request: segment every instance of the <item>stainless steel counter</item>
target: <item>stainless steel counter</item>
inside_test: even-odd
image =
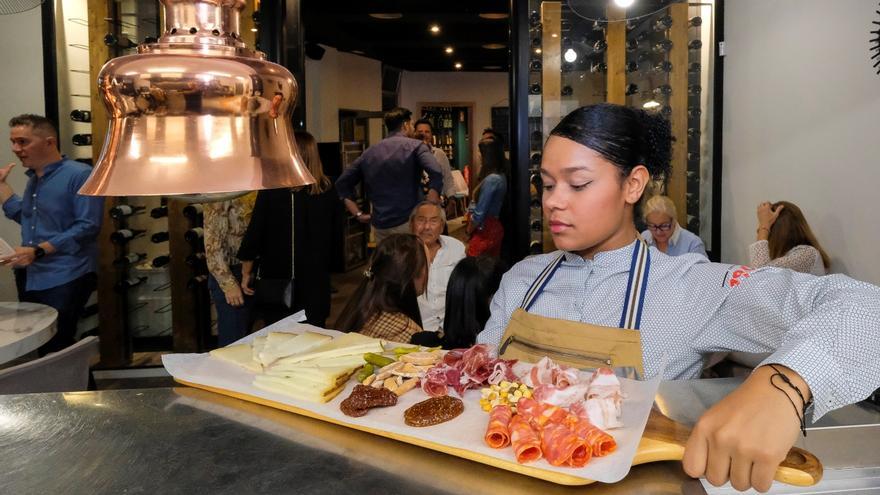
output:
[[[587,487],[565,487],[357,431],[200,390],[181,388],[0,396],[0,493],[28,494],[33,493],[316,493],[411,493],[528,494],[581,493],[706,493],[700,483],[685,476],[678,463],[659,463],[635,467],[625,481],[612,485],[593,484]],[[880,466],[880,412],[853,405],[831,420],[830,428],[810,431],[806,446],[821,457],[827,468]],[[669,416],[684,422],[731,390],[736,383],[735,379],[663,383],[658,403]],[[862,425],[839,427],[845,421]]]

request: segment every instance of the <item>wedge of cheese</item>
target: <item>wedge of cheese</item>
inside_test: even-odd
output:
[[[323,358],[313,359],[305,361],[287,362],[283,359],[275,362],[269,369],[276,371],[283,371],[296,370],[306,368],[321,368],[342,366],[357,367],[362,367],[365,363],[363,358],[363,354],[353,354],[351,355],[342,356],[331,358]]]
[[[332,385],[337,385],[346,381],[360,366],[337,366],[333,367],[305,367],[288,370],[277,370],[269,369],[264,372],[265,375],[272,376],[289,378],[295,380],[306,380],[321,384]]]
[[[260,362],[259,355],[264,348],[268,339],[268,336],[264,335],[262,336],[258,336],[253,339],[251,344],[252,350],[252,359],[257,362]]]
[[[298,381],[285,378],[263,375],[258,375],[254,381],[254,386],[267,391],[277,393],[298,399],[312,402],[323,403],[330,401],[345,388],[345,381],[338,385],[329,385],[321,384],[308,380],[300,380]]]
[[[279,332],[275,332],[269,333],[268,338],[262,350],[259,354],[259,359],[264,366],[268,366],[277,360],[282,358],[307,352],[332,340],[331,336],[321,334],[307,331],[300,334],[283,334]],[[289,335],[293,337],[281,337],[281,335]]]
[[[209,355],[224,361],[232,363],[254,372],[262,372],[262,365],[257,361],[253,360],[252,348],[250,344],[238,344],[211,350]]]
[[[324,359],[334,358],[343,356],[360,355],[370,352],[374,352],[379,353],[383,351],[383,345],[381,340],[365,336],[358,333],[348,333],[340,336],[327,343],[317,347],[308,352],[298,354],[281,359],[276,362],[279,364],[287,364]]]

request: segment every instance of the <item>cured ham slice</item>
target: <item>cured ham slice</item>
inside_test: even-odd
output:
[[[540,438],[538,434],[524,417],[518,414],[512,417],[509,424],[510,439],[517,461],[522,464],[538,460],[542,457],[541,442]]]
[[[574,416],[570,416],[569,426],[575,435],[584,440],[590,448],[593,457],[602,457],[607,455],[616,450],[617,444],[613,437],[588,421]]]
[[[580,437],[563,424],[550,423],[543,428],[541,445],[544,456],[551,465],[560,466],[583,467],[591,458],[592,451],[586,440]]]
[[[486,434],[484,438],[487,445],[496,449],[507,447],[510,443],[509,424],[513,416],[512,410],[509,406],[501,405],[493,408],[490,413]]]
[[[517,380],[512,368],[516,361],[493,358],[489,353],[489,347],[483,343],[467,349],[455,349],[446,353],[443,358],[443,362],[428,371],[422,383],[422,387],[425,392],[433,397],[447,394],[450,386],[461,396],[469,389],[479,387],[486,383],[496,384],[504,380],[512,381]]]
[[[585,381],[580,383],[576,383],[563,387],[558,387],[554,385],[548,384],[541,385],[533,390],[533,398],[543,403],[551,404],[563,407],[567,407],[584,400],[590,388],[590,383]]]

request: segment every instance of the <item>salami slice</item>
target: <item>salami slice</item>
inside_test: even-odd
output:
[[[603,457],[615,451],[617,446],[616,442],[612,436],[583,418],[578,418],[573,415],[569,417],[569,423],[570,427],[575,434],[586,441],[590,448],[594,457]]]
[[[484,438],[487,445],[494,449],[504,448],[510,444],[509,424],[513,415],[511,408],[506,405],[494,406],[490,413],[486,434]]]
[[[511,418],[509,425],[510,439],[515,453],[517,462],[522,464],[538,460],[542,457],[541,442],[538,434],[524,417],[516,415]]]
[[[563,424],[551,423],[543,427],[541,445],[544,456],[551,465],[560,466],[582,467],[591,459],[591,449],[585,439],[581,438]]]

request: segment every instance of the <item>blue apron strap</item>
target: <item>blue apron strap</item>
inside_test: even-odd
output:
[[[634,245],[625,298],[619,328],[637,330],[639,329],[650,266],[650,257],[649,248],[644,240],[638,239]]]
[[[528,311],[534,302],[542,292],[544,288],[560,265],[564,259],[564,253],[560,253],[553,261],[544,268],[529,288],[524,297],[520,305],[523,310]]]

